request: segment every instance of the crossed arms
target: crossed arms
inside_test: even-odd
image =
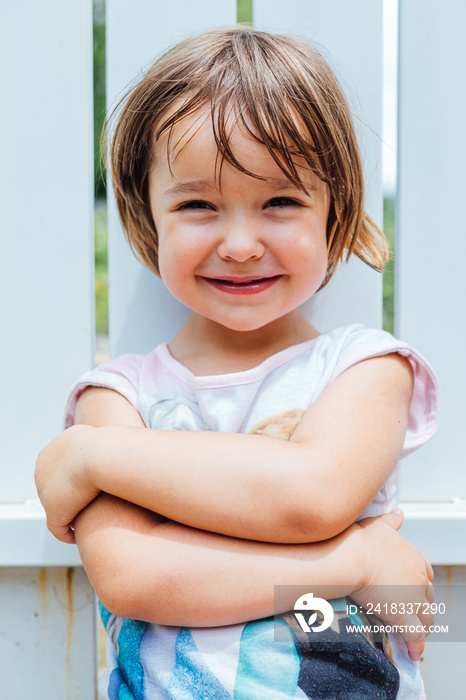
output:
[[[263,617],[273,613],[273,584],[311,584],[316,595],[324,595],[326,584],[342,586],[339,594],[363,595],[370,583],[418,583],[428,589],[432,571],[426,561],[394,529],[402,523],[398,515],[386,516],[362,527],[353,523],[383,485],[396,464],[403,443],[412,388],[412,376],[407,362],[392,355],[359,363],[335,380],[306,413],[289,442],[263,436],[147,430],[133,407],[122,396],[105,389],[87,388],[78,403],[75,425],[44,449],[38,459],[37,481],[51,530],[63,540],[77,541],[88,574],[103,604],[117,614],[165,624],[214,626]]]

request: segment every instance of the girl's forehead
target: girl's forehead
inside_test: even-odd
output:
[[[154,171],[163,169],[167,178],[169,173],[173,180],[197,178],[204,174],[205,179],[218,180],[219,171],[234,167],[225,161],[215,139],[210,113],[200,111],[184,118],[174,126],[170,132],[165,132],[155,143]],[[251,170],[260,177],[268,178],[277,176],[285,177],[265,146],[238,126],[234,124],[229,137],[229,144],[237,160],[247,170]]]
[[[161,156],[164,148],[169,159],[173,160],[191,143],[213,139],[215,144],[214,128],[221,141],[222,129],[218,129],[217,114],[211,104],[205,104],[177,119],[177,114],[181,112],[187,100],[180,100],[175,102],[170,111],[163,115],[162,124],[157,125],[154,131],[155,147]],[[236,112],[233,108],[225,121],[225,128],[224,141],[243,144],[259,142],[260,136],[251,119],[245,113],[239,120]],[[163,127],[167,123],[171,124],[167,128]],[[243,120],[247,125],[247,129],[243,123]]]
[[[164,125],[175,116],[175,121],[167,128],[156,127],[154,131],[153,154],[153,167],[166,166],[173,177],[181,170],[188,171],[210,166],[215,172],[216,180],[224,166],[237,167],[226,161],[223,150],[227,145],[242,168],[260,179],[291,181],[262,140],[258,130],[249,116],[243,113],[239,119],[236,111],[231,109],[225,125],[223,142],[215,121],[215,114],[210,104],[206,104],[176,120],[176,115],[181,111],[186,101],[179,100],[164,116],[163,121]],[[305,156],[293,155],[293,161],[301,176],[304,183],[314,189],[319,181],[317,177],[306,161]],[[290,152],[296,149],[290,143]],[[220,149],[215,138],[221,141]],[[284,161],[278,154],[278,160]]]

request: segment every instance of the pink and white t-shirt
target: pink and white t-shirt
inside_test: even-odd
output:
[[[287,439],[304,413],[333,380],[353,365],[366,359],[397,352],[409,359],[414,375],[414,387],[402,457],[417,449],[434,434],[438,420],[438,385],[435,375],[426,360],[409,346],[385,332],[357,324],[334,330],[274,354],[256,367],[240,372],[200,377],[193,374],[170,355],[166,344],[162,344],[146,355],[127,354],[112,360],[83,375],[73,387],[66,406],[65,427],[73,424],[77,399],[87,386],[107,387],[122,394],[140,414],[146,426],[153,429],[211,431],[234,433],[259,433]],[[108,672],[100,687],[104,697],[111,698],[228,698],[299,698],[328,697],[319,693],[319,684],[332,684],[332,673],[354,690],[352,697],[365,698],[383,697],[404,700],[424,697],[422,682],[417,665],[410,661],[403,641],[394,634],[389,637],[394,663],[369,640],[363,639],[366,657],[360,648],[349,665],[327,659],[322,663],[305,653],[297,638],[290,633],[289,651],[274,643],[269,620],[262,620],[220,628],[200,629],[176,628],[117,618],[102,607],[101,612],[108,635]],[[389,512],[397,503],[397,467],[378,494],[361,514],[360,518]],[[364,664],[372,669],[372,677],[364,672]]]

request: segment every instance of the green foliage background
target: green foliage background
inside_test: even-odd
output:
[[[253,0],[237,0],[237,22],[243,24],[252,24],[252,6]]]
[[[96,198],[102,198],[106,196],[105,181],[106,177],[105,172],[100,156],[100,140],[106,112],[106,100],[105,57],[106,53],[105,30],[105,0],[94,0],[93,25],[93,68],[94,90],[94,152],[95,194]]]

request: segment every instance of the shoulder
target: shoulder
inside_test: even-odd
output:
[[[407,343],[382,330],[356,324],[333,330],[320,336],[323,350],[331,357],[331,382],[355,365],[361,365],[358,373],[364,374],[364,381],[370,382],[371,373],[384,374],[387,381],[399,381],[402,387],[412,386],[412,394],[409,413],[407,434],[403,452],[403,457],[416,449],[432,437],[438,425],[440,392],[437,377],[432,367],[423,355]],[[372,358],[381,358],[379,363],[365,363]],[[412,377],[408,378],[408,368]]]
[[[387,354],[407,345],[401,341],[397,340],[394,336],[384,330],[368,327],[361,324],[353,324],[336,328],[323,333],[317,338],[316,345],[323,351],[327,351],[337,361],[344,356],[367,357]]]
[[[84,390],[89,387],[97,387],[112,390],[120,394],[137,409],[139,388],[143,377],[146,373],[156,371],[158,352],[158,347],[147,355],[130,353],[111,359],[84,373],[72,386],[68,395],[65,410],[65,429],[73,424],[77,402]]]
[[[330,364],[334,365],[332,378],[335,378],[351,366],[368,359],[395,354],[405,358],[410,362],[414,372],[421,370],[427,374],[431,382],[437,389],[438,385],[435,373],[428,361],[420,353],[407,343],[396,338],[390,333],[380,329],[367,327],[361,324],[353,324],[329,331],[318,336],[314,349],[319,353],[327,355]]]

